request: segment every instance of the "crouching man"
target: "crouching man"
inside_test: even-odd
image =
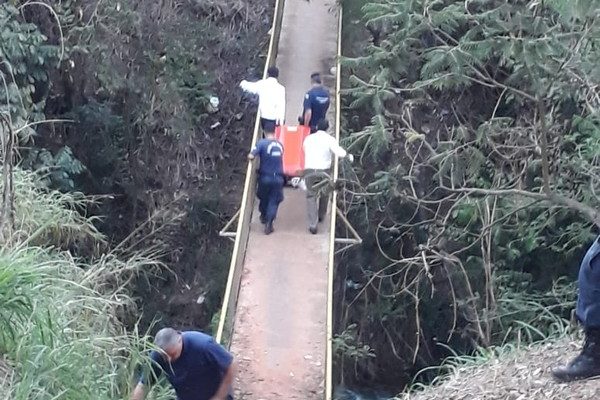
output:
[[[579,290],[576,309],[577,316],[585,331],[585,341],[580,354],[572,360],[569,364],[553,369],[552,373],[557,380],[565,382],[600,376],[600,237],[598,237],[591,246],[584,257],[580,267],[578,281]]]
[[[152,351],[151,356],[153,373],[144,373],[133,393],[131,400],[143,400],[146,386],[151,385],[156,377],[164,374],[176,392],[177,400],[232,400],[233,398],[230,392],[234,377],[235,367],[233,356],[209,336],[200,332],[190,331],[180,332],[170,328],[163,328],[156,334],[154,343],[159,350]]]

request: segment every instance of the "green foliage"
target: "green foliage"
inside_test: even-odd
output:
[[[143,362],[143,354],[136,349],[148,349],[149,345],[132,336],[126,335],[116,320],[121,308],[130,306],[130,301],[121,285],[113,286],[113,282],[117,282],[143,265],[148,266],[151,261],[139,258],[123,263],[116,263],[110,260],[103,261],[88,267],[76,264],[70,256],[39,248],[22,247],[14,249],[4,248],[0,255],[0,298],[2,302],[0,309],[0,351],[7,356],[14,372],[13,380],[1,384],[9,399],[114,399],[122,396],[128,389],[135,364],[134,360]]]
[[[555,282],[549,291],[541,293],[528,291],[529,287],[534,284],[531,280],[531,275],[510,271],[497,277],[499,299],[497,312],[499,329],[497,343],[531,343],[551,337],[561,336],[567,332],[568,320],[565,316],[569,315],[570,310],[574,308],[576,294],[575,285],[571,282],[561,279]]]
[[[340,356],[351,359],[359,359],[371,357],[375,357],[373,350],[367,345],[357,340],[357,326],[353,324],[349,326],[340,334],[335,336],[333,340],[333,346],[334,352]]]
[[[0,112],[10,115],[16,127],[22,127],[27,122],[41,121],[44,117],[43,110],[48,87],[48,72],[52,65],[56,65],[59,53],[58,47],[47,43],[47,37],[42,35],[35,24],[24,22],[18,9],[9,3],[0,4],[0,100]],[[22,136],[27,137],[35,132],[31,129],[25,129]]]
[[[193,313],[195,324],[208,326],[211,314],[220,306],[228,244],[220,241],[214,229],[230,211],[233,203],[221,197],[235,195],[239,167],[246,164],[240,154],[247,148],[254,111],[239,110],[239,82],[262,64],[260,54],[264,48],[270,2],[230,1],[186,2],[65,0],[46,2],[15,0],[0,3],[0,74],[6,78],[9,95],[0,81],[0,112],[11,107],[12,126],[23,135],[14,153],[18,168],[37,172],[35,181],[28,182],[28,196],[17,190],[15,221],[18,239],[37,245],[49,243],[83,257],[93,257],[109,246],[87,222],[93,222],[113,242],[128,238],[122,248],[165,247],[164,259],[177,273],[178,279],[162,279],[134,286],[149,291],[140,323],[148,325],[156,315],[162,315],[173,324],[188,323]],[[155,291],[166,293],[179,290],[193,281],[193,291],[207,296],[204,304],[172,313],[162,296],[154,296]],[[210,193],[212,214],[196,211],[193,199],[203,197]],[[221,110],[208,110],[207,100],[215,94],[220,98]],[[52,216],[58,206],[67,204],[58,223]],[[47,195],[56,201],[45,210],[40,202]],[[20,71],[15,80],[8,74],[9,63]],[[77,192],[98,195],[93,203]],[[86,217],[98,213],[107,215],[100,220]]]
[[[76,189],[75,179],[86,170],[85,166],[77,159],[73,155],[71,149],[66,145],[53,156],[47,149],[41,149],[35,148],[28,152],[27,156],[20,165],[24,168],[34,170],[44,175],[42,182],[49,187],[55,188],[64,192],[70,192]]]
[[[197,57],[195,54],[196,48],[191,49],[183,43],[179,42],[168,48],[166,56],[166,64],[165,68],[170,80],[182,97],[189,105],[191,109],[198,113],[194,116],[194,121],[201,122],[204,112],[197,112],[206,110],[210,95],[208,88],[213,84],[211,74],[207,71],[197,64]]]
[[[76,122],[82,141],[87,145],[83,147],[79,146],[79,152],[86,161],[85,168],[90,171],[90,175],[99,180],[99,186],[109,186],[116,181],[126,181],[130,179],[127,169],[126,157],[128,145],[125,122],[122,116],[114,112],[112,104],[98,102],[93,100],[75,109],[67,116]],[[74,145],[80,145],[77,141]]]
[[[442,344],[461,352],[513,341],[531,342],[562,331],[574,303],[575,289],[571,284],[586,245],[593,239],[592,224],[598,225],[600,163],[597,156],[600,146],[598,85],[600,81],[597,65],[600,33],[600,2],[474,0],[470,1],[378,0],[365,3],[358,13],[356,2],[348,1],[354,19],[360,18],[369,37],[349,49],[342,66],[348,75],[345,101],[354,115],[344,123],[349,147],[363,156],[359,179],[366,182],[361,204],[352,203],[351,214],[358,226],[368,216],[368,230],[363,236],[373,234],[376,238],[344,259],[345,274],[365,287],[356,297],[347,295],[340,330],[349,325],[357,325],[358,333],[377,354],[377,362],[365,358],[346,374],[361,379],[356,371],[376,367],[375,379],[393,385],[405,378],[401,370],[383,371],[380,366],[401,361],[417,370],[438,362],[449,351],[431,344]],[[372,315],[397,329],[381,334],[381,326],[371,323]],[[351,36],[360,36],[355,25],[346,24]]]
[[[17,168],[14,176],[15,206],[15,220],[17,233],[22,239],[32,244],[42,244],[66,247],[78,244],[83,244],[89,241],[99,242],[103,240],[102,236],[94,226],[95,218],[85,217],[82,213],[91,201],[80,193],[62,193],[56,190],[49,190],[46,185],[47,179]],[[0,181],[0,190],[3,185]]]
[[[54,246],[62,243],[56,232],[63,232],[73,238],[73,230],[97,240],[103,240],[89,220],[83,218],[74,210],[81,206],[81,201],[70,195],[46,191],[35,186],[36,178],[29,172],[18,171],[15,177],[16,215],[22,229],[9,245],[5,243],[0,252],[0,352],[7,361],[11,372],[6,380],[0,381],[0,393],[13,400],[40,399],[112,399],[125,397],[132,384],[131,377],[138,364],[148,364],[146,353],[150,345],[136,334],[126,334],[120,320],[135,306],[127,291],[127,283],[142,270],[150,273],[160,265],[156,260],[140,254],[121,259],[110,253],[85,263],[74,259],[70,253],[58,251]],[[155,399],[170,398],[159,388]],[[55,233],[50,237],[46,231],[53,227]],[[42,241],[41,230],[45,230],[46,238]],[[33,246],[31,242],[38,242],[41,246]]]

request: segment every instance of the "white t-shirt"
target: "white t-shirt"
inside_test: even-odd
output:
[[[269,77],[255,82],[251,82],[244,80],[240,83],[240,86],[244,91],[259,95],[259,108],[260,116],[265,119],[274,120],[282,124],[285,119],[285,106],[286,102],[284,86],[279,83],[276,78]]]
[[[324,131],[318,131],[306,137],[303,144],[305,159],[305,169],[314,169],[325,170],[330,168],[332,163],[332,153],[341,158],[346,157],[347,153],[343,148],[341,148],[334,137]]]

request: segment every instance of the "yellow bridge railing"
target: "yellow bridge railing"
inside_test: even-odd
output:
[[[241,206],[237,214],[237,226],[234,245],[223,302],[221,309],[219,322],[215,338],[217,342],[229,347],[231,338],[236,306],[241,282],[242,268],[244,261],[255,197],[254,192],[256,184],[256,170],[251,162],[248,161]],[[275,0],[274,18],[270,32],[271,37],[263,74],[263,78],[266,78],[268,68],[274,64],[277,56],[279,40],[283,15],[284,0]],[[259,117],[257,113],[251,145],[251,149],[257,143],[259,134]]]
[[[222,236],[235,237],[234,244],[225,292],[215,339],[226,347],[230,347],[237,302],[241,283],[241,278],[249,234],[250,222],[254,205],[254,190],[256,183],[256,171],[250,161],[247,167],[241,206],[233,219],[237,219],[237,227],[235,233],[224,232],[234,221],[229,222],[221,233]],[[328,262],[326,345],[325,382],[325,400],[331,400],[333,395],[332,369],[333,349],[333,285],[335,262],[335,254],[337,213],[337,192],[333,192],[332,199]],[[275,9],[268,52],[263,77],[265,77],[268,67],[275,64],[276,59],[283,16],[284,0],[275,0]],[[335,137],[339,142],[340,136],[341,110],[340,90],[341,86],[341,67],[340,63],[341,47],[342,9],[339,10],[336,68],[335,108]],[[255,145],[259,136],[259,114],[257,116],[253,133],[251,148]],[[337,157],[334,162],[333,179],[337,179],[339,174],[339,163]]]
[[[325,371],[325,400],[331,400],[333,395],[333,375],[332,371],[333,367],[333,285],[334,281],[336,233],[337,215],[337,191],[334,191],[332,197],[330,229],[328,269],[327,304],[327,322],[326,333],[327,337]],[[338,143],[340,139],[341,121],[341,64],[340,60],[341,56],[342,24],[342,9],[339,9],[336,67],[335,109],[335,136]],[[334,181],[338,179],[339,173],[339,159],[335,157],[332,177]]]

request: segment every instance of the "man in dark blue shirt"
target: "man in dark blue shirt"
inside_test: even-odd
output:
[[[273,223],[276,217],[279,204],[283,199],[283,187],[284,183],[283,168],[283,145],[275,138],[274,133],[265,131],[265,138],[260,140],[247,157],[253,161],[256,157],[260,157],[260,164],[258,180],[257,195],[259,199],[259,207],[261,223],[265,224],[265,234],[269,234],[273,232]]]
[[[232,355],[221,346],[215,342],[213,338],[203,333],[194,331],[180,332],[170,328],[163,328],[156,334],[155,343],[159,350],[151,352],[152,373],[144,373],[134,391],[131,400],[140,400],[144,398],[145,386],[154,383],[154,379],[164,374],[175,390],[178,400],[231,400],[230,390],[233,382],[235,366]]]
[[[565,382],[600,376],[600,237],[598,237],[589,248],[581,263],[578,278],[578,286],[579,290],[576,309],[576,315],[584,329],[585,335],[585,341],[580,354],[571,361],[568,365],[559,367],[552,370],[553,375],[557,380]]]
[[[312,73],[311,78],[312,87],[305,95],[303,105],[303,114],[299,119],[299,123],[310,127],[312,133],[317,132],[317,125],[320,120],[325,118],[330,104],[329,90],[322,85],[321,77],[319,73]]]

